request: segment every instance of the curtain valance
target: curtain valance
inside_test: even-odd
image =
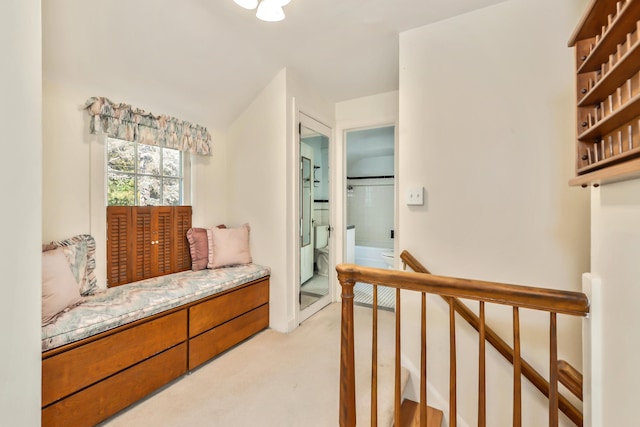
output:
[[[91,117],[90,126],[90,133],[95,134],[102,132],[113,138],[170,148],[195,153],[201,155],[211,155],[211,136],[205,127],[193,124],[173,117],[161,115],[154,115],[150,113],[123,103],[114,103],[104,97],[92,97],[85,102],[85,108]]]

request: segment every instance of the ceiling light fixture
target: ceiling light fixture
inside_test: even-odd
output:
[[[269,22],[273,22],[282,21],[285,17],[283,7],[290,3],[290,0],[234,0],[235,3],[244,8],[252,10],[257,8],[256,17],[261,20]]]
[[[256,8],[258,4],[258,0],[234,0],[234,2],[243,8],[252,10]]]

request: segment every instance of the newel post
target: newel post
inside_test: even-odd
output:
[[[356,405],[355,382],[354,339],[354,286],[355,282],[352,275],[341,266],[337,266],[338,278],[342,287],[341,338],[340,375],[340,394],[339,425],[342,427],[354,427],[356,424]]]

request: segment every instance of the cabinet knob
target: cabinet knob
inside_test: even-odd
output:
[[[580,57],[581,61],[585,61],[587,57],[588,56],[584,55]]]
[[[582,156],[581,159],[584,161],[588,159],[588,157],[586,154]]]
[[[582,127],[587,127],[587,124],[589,124],[585,121],[584,121],[581,123]]]
[[[587,93],[587,89],[586,88],[582,88],[581,91],[582,94],[586,94]]]

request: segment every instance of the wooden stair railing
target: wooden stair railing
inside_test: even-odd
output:
[[[582,400],[582,375],[566,361],[558,361],[559,380],[571,392]],[[526,361],[519,356],[521,373],[546,397],[549,398],[549,382]],[[514,364],[514,350],[494,331],[489,327],[485,326],[485,335],[487,340],[509,363]],[[479,332],[479,317],[457,298],[449,298],[443,297],[455,311],[475,329]],[[583,426],[583,414],[567,398],[559,393],[559,409],[578,426]],[[419,273],[432,274],[429,270],[425,267],[411,254],[406,250],[401,253],[400,258],[406,266]]]
[[[549,426],[557,426],[559,405],[556,319],[558,314],[586,316],[589,306],[587,296],[581,293],[447,277],[421,273],[364,267],[353,265],[338,265],[336,269],[342,289],[341,351],[340,362],[340,397],[339,422],[341,427],[352,427],[356,425],[355,363],[354,355],[353,290],[356,281],[374,285],[374,298],[373,313],[378,312],[375,297],[378,285],[396,288],[396,345],[395,426],[401,425],[399,382],[400,378],[400,289],[420,292],[422,296],[421,325],[420,400],[420,426],[427,426],[428,418],[426,392],[427,377],[426,330],[426,293],[439,295],[450,301],[450,395],[449,426],[456,427],[456,400],[455,307],[452,299],[461,298],[478,301],[480,305],[479,331],[480,335],[479,372],[478,426],[486,426],[486,420],[484,344],[488,329],[484,322],[484,306],[486,302],[512,306],[514,322],[514,346],[516,350],[511,353],[514,367],[513,426],[521,426],[521,376],[525,366],[520,356],[519,309],[524,308],[550,312],[550,347]],[[372,360],[377,357],[377,317],[374,314]],[[377,368],[372,363],[372,400],[377,394]],[[372,413],[371,426],[377,426],[376,414]]]
[[[558,378],[561,383],[571,392],[577,397],[581,400],[583,400],[583,378],[582,374],[566,361],[560,360],[558,363],[558,371],[559,375]]]

